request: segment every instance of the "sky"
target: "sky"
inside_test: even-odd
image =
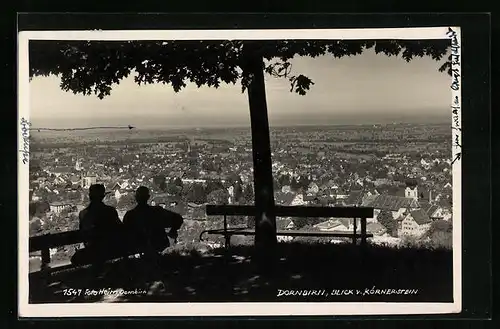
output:
[[[270,125],[319,124],[348,124],[406,122],[447,122],[451,120],[450,103],[451,98],[450,77],[445,73],[439,72],[440,63],[429,58],[417,58],[408,63],[400,58],[377,54],[372,50],[366,50],[363,54],[339,59],[327,56],[317,58],[297,57],[292,60],[292,74],[304,74],[313,80],[314,84],[304,97],[290,92],[289,80],[266,76],[266,92]],[[250,122],[247,95],[242,93],[239,81],[234,85],[223,84],[219,89],[205,87],[197,88],[195,84],[190,84],[178,93],[174,92],[171,86],[159,84],[138,86],[131,76],[114,87],[110,95],[101,100],[94,96],[84,96],[62,91],[56,76],[34,78],[30,83],[30,119],[34,127],[64,128],[97,126],[133,125],[139,127],[171,127],[249,126]]]

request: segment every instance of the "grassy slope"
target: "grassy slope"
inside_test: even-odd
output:
[[[350,245],[313,244],[299,243],[279,243],[279,259],[273,275],[266,278],[258,273],[251,259],[253,248],[249,246],[237,246],[232,248],[229,256],[221,249],[202,254],[194,250],[177,250],[165,255],[157,262],[149,263],[144,260],[133,260],[128,263],[118,262],[106,265],[106,273],[102,279],[95,279],[95,275],[88,269],[80,269],[70,272],[56,273],[51,280],[52,284],[42,281],[37,274],[30,277],[31,293],[31,302],[79,302],[104,300],[103,296],[91,298],[82,296],[78,298],[64,296],[61,290],[65,288],[102,288],[144,289],[148,291],[147,295],[112,297],[112,301],[157,302],[205,301],[387,301],[440,302],[452,302],[452,252],[448,250],[434,250],[411,248],[396,249],[380,246],[369,246],[365,253],[361,253],[361,248]],[[330,296],[326,298],[310,297],[277,297],[277,289],[359,289],[373,288],[380,289],[419,289],[418,295],[368,296]]]

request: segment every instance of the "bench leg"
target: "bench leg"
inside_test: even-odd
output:
[[[49,267],[50,261],[50,250],[48,249],[43,249],[41,252],[41,268],[44,269],[48,267]]]
[[[357,245],[357,218],[354,218],[353,221],[353,245]]]
[[[363,247],[366,246],[367,239],[366,234],[367,234],[366,229],[366,218],[362,218],[361,221],[361,244]]]

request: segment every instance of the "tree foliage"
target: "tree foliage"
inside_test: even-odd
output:
[[[171,195],[180,196],[182,192],[182,188],[179,187],[179,186],[172,184],[167,184],[166,187],[165,192]]]
[[[253,186],[250,184],[246,184],[243,189],[242,196],[240,200],[240,203],[248,205],[253,203],[254,199],[254,193]]]
[[[452,245],[453,239],[453,226],[451,221],[439,220],[432,222],[429,229],[424,236],[430,239],[431,246],[435,248],[442,248],[451,249],[453,244]]]
[[[158,187],[161,191],[165,191],[167,186],[166,185],[166,179],[165,175],[159,174],[160,175],[155,175],[153,178],[153,182],[157,188]]]
[[[211,179],[207,181],[205,190],[207,195],[214,191],[225,189],[224,185],[221,180],[217,179]]]
[[[290,91],[303,95],[315,84],[312,80],[299,72],[294,72],[290,60],[297,56],[316,57],[329,54],[335,58],[358,55],[367,49],[373,48],[375,52],[390,56],[398,56],[407,62],[417,57],[428,56],[437,61],[447,56],[450,45],[449,40],[290,40],[244,41],[233,40],[199,41],[54,41],[38,40],[30,41],[30,77],[56,75],[61,78],[61,88],[66,91],[87,95],[95,94],[101,99],[110,94],[113,86],[132,74],[137,84],[152,84],[159,83],[171,85],[177,93],[189,83],[193,83],[200,87],[204,85],[217,88],[223,83],[234,84],[239,81],[244,93],[252,78],[247,67],[249,57],[258,56],[263,59],[262,68],[268,75],[287,79],[290,83]],[[447,61],[438,68],[451,74],[450,56]]]
[[[234,196],[234,200],[237,202],[239,202],[243,196],[243,188],[241,182],[236,182],[234,186],[234,193],[233,191]]]
[[[137,204],[135,198],[135,197],[132,193],[128,193],[128,194],[121,196],[119,200],[117,202],[117,206],[116,206],[118,209],[127,210],[133,209],[136,205]]]
[[[35,218],[29,221],[29,237],[34,236],[38,234],[42,231],[42,226],[41,221],[39,218]]]
[[[228,191],[224,189],[219,189],[209,193],[207,196],[207,202],[210,204],[218,205],[227,204],[229,195]]]
[[[311,180],[307,177],[302,175],[298,183],[299,185],[299,189],[306,190],[307,190],[311,182]]]
[[[43,234],[54,233],[69,231],[78,230],[79,226],[79,220],[77,214],[73,213],[67,215],[57,214],[54,215],[49,218],[45,219],[44,223],[42,227]]]
[[[118,204],[118,200],[113,196],[109,196],[111,197],[106,197],[103,201],[105,204],[116,208]]]
[[[281,174],[278,178],[278,179],[280,186],[286,186],[291,184],[291,177],[289,175],[285,174]]]
[[[429,229],[429,234],[431,235],[437,232],[452,233],[452,229],[453,229],[451,221],[439,220],[435,220],[437,221],[432,222]]]
[[[183,182],[181,178],[180,177],[176,177],[173,181],[173,184],[182,188],[183,186]]]
[[[186,194],[186,198],[188,202],[191,202],[199,204],[203,204],[203,203],[207,202],[207,195],[204,188],[202,184],[195,183],[190,185],[187,189]]]
[[[314,226],[314,225],[319,224],[322,220],[321,218],[313,217],[295,217],[297,218],[293,218],[293,221],[295,228],[300,229],[306,231],[313,231],[317,230]]]
[[[170,183],[165,183],[165,188],[166,189],[162,190],[171,195],[180,196],[183,192],[183,183],[181,179],[182,178],[177,177],[169,182]]]
[[[48,202],[46,201],[34,201],[36,202],[31,202],[29,205],[29,212],[30,216],[41,216],[50,211],[50,206]]]
[[[301,185],[300,186],[298,179],[297,181],[296,177],[293,177],[291,181],[290,186],[293,191],[297,191],[299,190]]]
[[[388,233],[392,236],[398,235],[397,234],[397,223],[390,212],[386,210],[382,210],[377,216],[377,220],[381,225],[385,227]]]

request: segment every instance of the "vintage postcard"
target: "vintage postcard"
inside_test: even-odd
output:
[[[19,316],[23,317],[273,315],[382,315],[459,313],[461,309],[461,54],[460,27],[425,28],[290,30],[23,31],[19,33]]]

